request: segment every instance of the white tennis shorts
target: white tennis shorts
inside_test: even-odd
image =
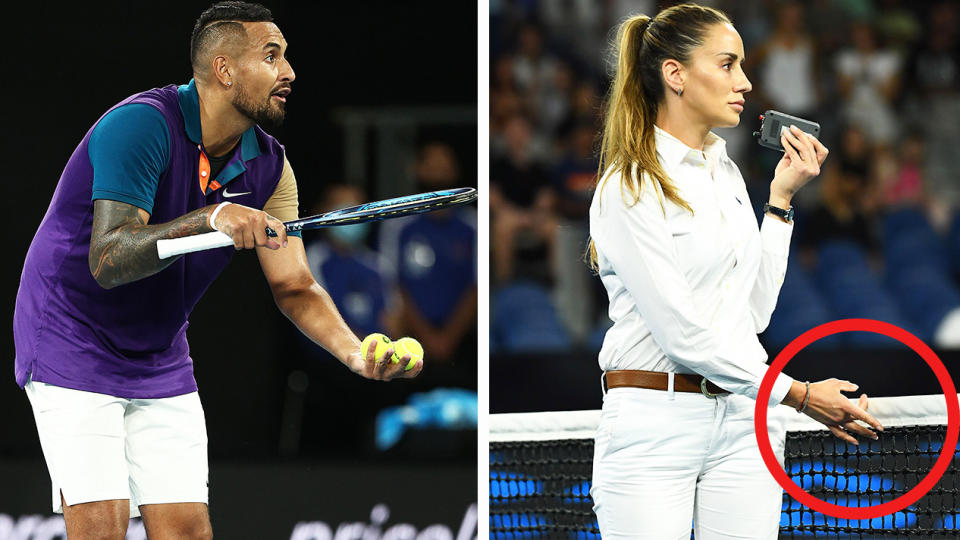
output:
[[[65,388],[31,380],[25,387],[34,412],[41,444],[52,482],[52,508],[55,513],[62,513],[60,491],[68,505],[115,499],[130,499],[130,517],[140,516],[138,505],[208,501],[207,438],[203,410],[197,393],[159,399],[129,399]]]
[[[783,491],[764,465],[754,435],[754,400],[740,395],[721,395],[714,399],[695,393],[670,392],[635,388],[615,388],[606,393],[596,441],[591,492],[603,539],[689,540],[692,521],[697,540],[772,540],[777,539]],[[782,463],[784,439],[784,413],[793,412],[784,406],[768,410],[768,432],[774,452]]]

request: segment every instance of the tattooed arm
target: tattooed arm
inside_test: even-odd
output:
[[[108,289],[147,277],[164,269],[179,257],[159,260],[156,245],[157,240],[176,238],[213,231],[208,223],[209,215],[218,205],[208,205],[164,224],[148,225],[150,214],[136,206],[121,202],[103,199],[94,200],[94,213],[88,262],[92,275],[101,286]],[[217,229],[233,238],[236,249],[250,249],[260,246],[275,250],[287,243],[285,227],[282,222],[262,211],[237,204],[231,204],[224,207],[216,216]],[[275,239],[266,236],[266,227],[272,228],[279,236]]]
[[[164,224],[148,225],[150,215],[144,210],[133,205],[111,200],[99,199],[94,202],[94,214],[88,262],[92,275],[101,286],[108,289],[152,275],[162,270],[180,257],[159,260],[156,245],[157,240],[175,238],[213,231],[208,224],[208,216],[217,205],[207,206]]]

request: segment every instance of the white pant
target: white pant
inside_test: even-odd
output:
[[[724,395],[713,399],[700,394],[617,387],[606,393],[596,441],[591,494],[603,539],[608,540],[620,538],[666,540],[689,540],[692,520],[697,540],[736,539],[777,539],[783,492],[763,463],[754,435],[754,401],[741,395]],[[773,448],[782,463],[783,457],[785,406],[768,411],[768,430]]]
[[[130,517],[140,516],[139,505],[187,502],[207,502],[207,438],[202,407],[196,392],[174,397],[153,399],[129,399],[65,388],[31,380],[25,387],[34,412],[41,444],[52,482],[52,510],[62,514],[61,490],[67,505],[105,500],[130,499]]]

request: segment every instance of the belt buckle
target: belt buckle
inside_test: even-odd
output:
[[[712,393],[707,390],[707,379],[702,376],[700,385],[701,391],[706,398],[711,398],[715,399],[719,394]]]

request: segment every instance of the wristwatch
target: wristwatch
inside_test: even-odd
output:
[[[763,213],[770,213],[783,219],[789,223],[793,222],[795,212],[793,207],[791,206],[787,210],[765,203],[763,207]]]

